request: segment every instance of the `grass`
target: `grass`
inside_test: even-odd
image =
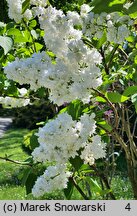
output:
[[[0,200],[23,200],[28,199],[33,200],[35,199],[30,193],[27,197],[25,187],[21,186],[21,184],[18,178],[19,171],[25,168],[21,166],[7,161],[3,160],[0,159]],[[14,129],[9,129],[0,140],[0,157],[10,156],[10,159],[15,160],[22,161],[26,160],[29,156],[27,152],[26,152],[23,147],[22,149],[23,137],[28,131],[27,129],[22,129],[12,128]],[[48,200],[53,199],[64,199],[64,195],[63,192],[58,192],[54,193],[45,195],[43,198]]]
[[[20,166],[4,160],[0,160],[0,200],[9,199],[7,200],[20,199],[24,199],[25,197],[25,187],[23,187],[21,186],[17,177],[18,171],[19,173]],[[23,135],[28,131],[25,129],[9,129],[5,134],[0,140],[0,155],[1,157],[10,156],[10,159],[16,160],[23,161],[27,158],[28,158],[28,154],[23,150],[22,145]]]
[[[122,173],[121,175],[116,175],[114,179],[112,179],[112,187],[116,198],[119,200],[121,199],[122,200],[131,200],[135,198],[133,198],[133,194],[132,190],[131,185],[127,177],[123,177]]]
[[[9,162],[2,160],[0,160],[0,200],[23,200],[27,199],[30,200],[34,200],[35,198],[30,194],[26,196],[26,194],[25,187],[21,186],[18,176],[20,169],[23,169],[22,166]],[[11,159],[16,160],[23,161],[29,157],[28,153],[22,148],[23,136],[29,131],[26,129],[17,129],[13,128],[8,130],[5,134],[0,140],[0,155],[1,157],[5,157],[5,155],[10,156]],[[128,200],[133,199],[133,195],[132,193],[131,186],[127,178],[122,175],[116,175],[114,179],[112,181],[112,189],[117,199],[126,199],[124,200],[130,199]],[[63,192],[58,191],[50,194],[45,194],[41,199],[49,200],[53,199],[54,200],[60,199],[61,200],[65,199]],[[72,198],[74,200],[79,200],[83,198],[79,195],[79,194],[75,188]],[[94,192],[93,196],[93,200],[96,200],[101,199],[100,195]]]

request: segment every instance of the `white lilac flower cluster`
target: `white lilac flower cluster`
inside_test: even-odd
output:
[[[49,0],[30,0],[30,4],[36,6],[38,6],[41,7],[39,6],[44,7],[47,5],[48,1]]]
[[[22,5],[25,0],[6,0],[8,4],[8,14],[9,18],[14,19],[14,21],[18,23],[19,22],[21,22],[22,18],[24,18],[28,20],[32,19],[33,13],[36,14],[36,11],[41,10],[46,6],[48,1],[46,0],[30,0],[30,5],[32,5],[32,9],[27,9],[24,13],[23,15],[22,12]]]
[[[51,66],[52,66],[51,61],[51,60],[47,54],[43,51],[44,52],[38,53],[34,53],[30,58],[24,59],[18,59],[18,57],[15,61],[8,64],[6,68],[5,66],[5,71],[7,78],[15,81],[22,85],[23,84],[30,84],[30,89],[36,90],[42,86],[43,86],[43,82],[45,81],[45,76],[48,71],[46,70],[50,70]]]
[[[35,184],[32,190],[32,194],[36,197],[40,197],[41,196],[45,194],[43,193],[49,193],[54,191],[58,189],[59,190],[61,190],[68,187],[67,186],[68,179],[71,175],[72,174],[68,171],[67,170],[66,165],[62,165],[58,166],[58,165],[56,166],[50,166],[45,170],[44,174],[37,179]]]
[[[7,77],[8,78],[17,82],[20,84],[29,84],[31,89],[36,90],[42,87],[49,88],[49,99],[60,106],[65,102],[71,102],[72,100],[79,99],[86,103],[90,101],[91,93],[91,89],[97,87],[102,83],[100,70],[99,66],[103,58],[95,48],[89,48],[83,41],[83,35],[90,40],[94,37],[101,38],[105,31],[108,41],[119,44],[124,42],[125,38],[129,36],[129,32],[128,28],[133,24],[128,16],[122,16],[118,13],[113,13],[109,14],[103,13],[99,15],[93,13],[88,5],[82,5],[80,13],[74,12],[69,12],[65,14],[60,10],[55,9],[51,6],[45,7],[47,4],[47,0],[31,0],[32,10],[34,16],[38,16],[40,26],[44,31],[44,40],[47,48],[55,54],[55,60],[53,61],[46,52],[34,53],[30,58],[24,59],[17,59],[5,67],[4,71]],[[44,127],[40,128],[37,134],[40,146],[35,149],[32,154],[33,157],[36,162],[54,162],[56,166],[49,166],[42,176],[37,179],[32,191],[35,196],[41,196],[46,192],[50,192],[57,189],[61,189],[67,187],[68,178],[72,175],[68,171],[66,165],[70,158],[74,158],[78,155],[80,156],[84,163],[92,165],[96,159],[105,157],[105,143],[102,143],[100,136],[96,135],[95,130],[95,125],[94,114],[91,115],[85,114],[78,120],[73,120],[71,116],[66,113],[63,113],[58,115],[55,119],[48,122]],[[24,0],[17,0],[15,5],[11,0],[7,0],[9,7],[9,16],[17,22],[19,22],[23,16],[21,6]]]
[[[74,157],[80,154],[81,159],[86,163],[93,165],[95,159],[101,158],[105,157],[105,150],[106,144],[101,142],[100,136],[94,135],[96,126],[95,125],[94,114],[91,115],[85,114],[81,117],[79,121],[72,120],[72,117],[66,113],[61,113],[55,119],[48,122],[44,127],[40,128],[37,134],[40,146],[35,149],[32,154],[34,161],[39,162],[45,162],[47,161],[56,163],[56,165],[48,168],[43,175],[39,177],[32,191],[35,196],[41,195],[45,192],[51,192],[52,190],[66,188],[67,179],[72,174],[68,172],[64,164],[68,162],[70,158],[76,158]],[[91,141],[89,143],[88,138],[91,137]],[[81,153],[78,153],[79,149]]]
[[[44,51],[40,53],[34,53],[31,58],[24,59],[20,59],[22,60],[17,59],[13,62],[10,63],[6,66],[4,71],[8,79],[14,80],[20,84],[29,84],[31,89],[36,90],[41,87],[44,87],[50,89],[49,97],[51,101],[52,101],[58,105],[62,105],[65,102],[70,102],[75,99],[80,99],[84,102],[89,102],[91,95],[91,88],[99,86],[102,82],[99,68],[95,65],[101,63],[101,58],[99,53],[94,49],[90,49],[80,40],[74,41],[69,44],[70,50],[68,50],[66,57],[62,58],[56,58],[56,63],[52,64],[50,57]]]
[[[8,9],[8,14],[9,18],[14,19],[17,23],[21,21],[22,18],[27,18],[25,19],[30,20],[32,17],[32,11],[28,9],[26,10],[24,14],[22,14],[22,5],[25,0],[15,0],[17,1],[11,0],[7,0],[9,11]]]
[[[5,107],[19,107],[28,106],[26,105],[30,104],[30,99],[20,98],[18,98],[6,96],[7,97],[0,97],[0,103]]]
[[[82,5],[80,15],[76,12],[69,12],[65,15],[61,10],[58,10],[50,6],[46,8],[42,5],[47,5],[47,1],[36,1],[34,0],[30,2],[34,6],[36,14],[39,18],[40,26],[45,31],[44,38],[46,47],[56,54],[56,63],[52,64],[51,60],[44,52],[35,54],[33,54],[31,58],[20,60],[18,59],[5,67],[5,72],[8,78],[16,81],[21,84],[25,83],[30,84],[30,89],[36,90],[41,87],[49,88],[50,92],[49,99],[58,105],[61,105],[65,102],[69,102],[75,99],[79,99],[86,103],[90,101],[91,93],[91,89],[98,87],[102,83],[100,70],[98,66],[101,62],[102,58],[96,49],[87,47],[82,40],[82,35],[84,35],[90,39],[93,37],[101,38],[106,28],[108,41],[112,41],[116,43],[122,43],[129,34],[128,25],[132,24],[129,16],[121,16],[117,13],[113,13],[109,14],[103,13],[99,15],[93,13],[88,5]],[[81,26],[81,30],[74,27],[76,26]]]
[[[29,98],[25,98],[25,97],[27,94],[27,89],[25,88],[20,88],[20,89],[18,88],[17,90],[19,95],[18,96],[17,98],[13,97],[5,96],[6,97],[1,96],[0,99],[0,104],[1,104],[5,107],[15,107],[13,108],[17,107],[21,107],[26,106],[30,104],[31,104],[30,101],[30,99]]]
[[[90,38],[94,37],[99,38],[101,38],[103,35],[105,31],[107,36],[107,41],[113,42],[119,44],[123,43],[124,41],[130,34],[129,28],[132,27],[133,23],[133,22],[129,16],[127,15],[121,15],[121,14],[117,12],[113,12],[109,14],[103,12],[100,14],[94,14],[94,12],[92,12],[90,7],[88,5],[84,4],[81,8],[81,13],[82,27],[82,31],[85,36]]]
[[[61,10],[57,10],[51,6],[45,9],[48,3],[48,0],[30,0],[30,5],[32,6],[31,10],[27,9],[23,15],[22,12],[22,5],[25,0],[19,0],[15,1],[11,0],[7,0],[9,8],[9,17],[19,23],[24,16],[27,20],[31,19],[33,13],[33,16],[38,16],[41,26],[45,30],[45,34],[44,39],[45,37],[46,44],[52,51],[59,55],[65,52],[67,47],[66,46],[70,39],[74,39],[80,38],[82,34],[90,38],[94,37],[101,38],[106,30],[107,36],[108,41],[120,44],[130,35],[129,27],[133,25],[133,22],[128,15],[122,15],[117,12],[113,12],[109,14],[103,12],[100,14],[95,14],[89,6],[90,5],[84,4],[81,7],[80,15],[76,12],[68,12],[66,16]],[[82,31],[77,30],[72,27],[76,25],[81,25]]]
[[[40,17],[40,23],[45,32],[44,40],[45,39],[46,46],[56,54],[56,63],[53,64],[47,54],[45,52],[33,54],[31,58],[17,60],[13,62],[8,64],[5,68],[5,73],[8,78],[20,83],[21,84],[25,83],[30,84],[30,88],[36,90],[41,87],[49,88],[50,92],[49,99],[58,105],[61,105],[65,102],[69,102],[75,99],[81,99],[84,103],[89,102],[91,95],[91,89],[99,86],[102,82],[100,70],[97,65],[101,63],[102,58],[98,51],[94,48],[91,49],[86,46],[81,39],[82,33],[80,30],[75,29],[72,20],[77,22],[78,17],[73,11],[73,16],[70,16],[71,12],[69,14],[70,19],[61,11],[54,8],[50,6],[45,11]]]
[[[50,6],[42,12],[43,13],[39,15],[39,20],[41,28],[44,29],[45,34],[44,37],[45,42],[47,47],[55,53],[58,57],[62,57],[67,54],[69,47],[68,49],[68,44],[72,41],[78,41],[81,39],[82,33],[80,30],[76,30],[73,25],[73,24],[63,12],[54,8],[51,6]]]

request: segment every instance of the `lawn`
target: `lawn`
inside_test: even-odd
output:
[[[26,195],[26,191],[24,186],[22,186],[20,181],[18,177],[19,173],[22,169],[26,168],[26,166],[22,166],[8,161],[2,160],[0,160],[0,200],[17,200],[34,199],[34,198],[30,193],[27,197]],[[29,156],[26,150],[25,151],[22,144],[23,142],[23,136],[29,131],[26,129],[19,129],[15,128],[13,129],[9,129],[0,140],[0,157],[4,157],[6,156],[9,158],[10,155],[10,159],[18,161],[25,161]],[[51,194],[47,194],[43,199],[64,199],[64,196],[62,192],[56,192],[58,193]]]
[[[27,199],[31,200],[35,198],[30,194],[26,196],[26,194],[25,187],[21,185],[21,183],[19,179],[18,180],[18,175],[21,169],[24,169],[24,167],[4,160],[0,160],[0,200],[23,200]],[[17,129],[13,128],[8,130],[0,140],[0,157],[10,156],[10,159],[14,160],[23,161],[29,157],[28,153],[22,148],[23,138],[23,136],[29,131],[26,129]],[[124,175],[119,174],[120,175],[116,175],[112,182],[112,189],[117,199],[133,199],[133,196],[130,183],[129,184],[128,178],[122,176]],[[42,199],[48,199],[46,200],[53,199],[65,199],[63,192],[55,192],[50,194],[46,194]],[[82,199],[80,195],[78,194],[76,190],[75,189],[72,199],[77,200]],[[97,194],[93,194],[93,199],[101,199],[101,197]]]
[[[24,199],[25,197],[25,187],[23,187],[21,186],[17,177],[19,171],[21,167],[21,166],[4,160],[0,160],[0,200],[7,199]],[[9,129],[5,134],[0,140],[0,155],[1,157],[10,156],[10,159],[15,160],[24,161],[28,156],[28,154],[23,150],[22,146],[23,136],[28,131],[25,129]]]

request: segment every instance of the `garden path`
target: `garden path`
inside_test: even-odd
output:
[[[0,139],[4,134],[4,133],[11,124],[12,122],[12,118],[8,117],[9,118],[5,117],[0,117]]]

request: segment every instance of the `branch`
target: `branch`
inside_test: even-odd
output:
[[[137,124],[137,119],[136,117],[133,128],[132,134],[133,138],[134,136]]]
[[[82,196],[85,200],[89,200],[89,199],[86,195],[78,185],[73,177],[71,177],[70,180],[71,180],[73,184]]]
[[[93,88],[91,89],[94,91],[100,96],[106,100],[106,101],[111,107],[115,115],[115,126],[114,126],[117,130],[118,126],[118,120],[119,118],[117,110],[115,107],[107,97],[102,93],[98,90]]]
[[[111,190],[110,186],[106,177],[103,173],[104,172],[100,173],[99,172],[94,164],[92,167],[98,176],[99,177],[102,179],[107,189]],[[116,199],[113,193],[110,191],[109,194],[112,200],[116,200]]]
[[[118,143],[120,143],[123,148],[124,149],[127,156],[127,158],[129,158],[129,154],[127,145],[126,144],[122,138],[117,131],[117,130],[114,129],[111,134],[112,134],[112,135],[115,139],[116,141],[117,139]]]
[[[126,123],[126,127],[125,127],[128,139],[129,139],[130,146],[131,150],[130,148],[131,151],[133,160],[134,160],[134,158],[133,151],[135,155],[137,158],[137,148],[135,143],[133,139],[133,137],[131,133],[130,127],[130,123],[129,118],[128,109],[126,109],[126,115],[127,119]]]
[[[13,163],[20,165],[23,165],[32,166],[32,164],[27,162],[23,162],[10,159],[7,157],[1,157],[0,155],[0,159],[3,160]]]

